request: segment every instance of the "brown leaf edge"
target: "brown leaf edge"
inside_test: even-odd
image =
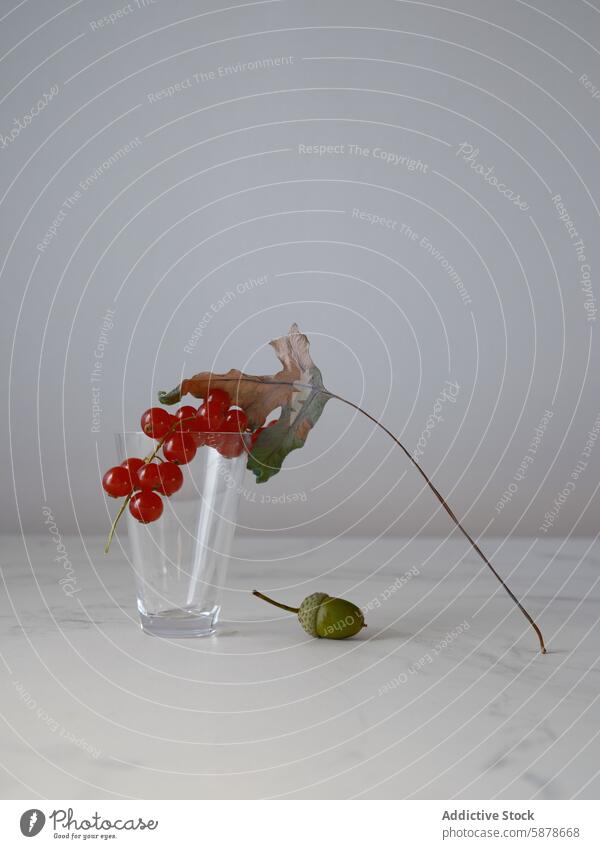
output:
[[[255,378],[240,375],[230,378],[220,376],[220,381],[225,381],[263,383],[270,383],[308,389],[324,394],[330,399],[335,399],[349,406],[363,415],[380,428],[389,436],[404,453],[423,478],[439,502],[456,526],[462,533],[482,560],[491,571],[503,588],[531,625],[537,635],[542,655],[547,653],[542,633],[535,621],[490,562],[479,546],[463,526],[449,505],[421,466],[414,458],[410,452],[394,434],[373,416],[356,404],[324,388],[314,385],[288,381],[271,381],[267,378]]]

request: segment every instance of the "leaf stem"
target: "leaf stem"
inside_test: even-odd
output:
[[[256,590],[253,590],[252,594],[257,597],[279,608],[296,614],[299,612],[299,608],[295,608],[276,601],[260,592]]]

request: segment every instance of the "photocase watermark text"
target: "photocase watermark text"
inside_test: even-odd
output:
[[[52,510],[47,506],[42,507],[42,513],[46,527],[51,536],[52,540],[55,544],[57,553],[54,562],[62,564],[64,574],[59,580],[59,584],[67,597],[72,597],[80,591],[77,587],[77,578],[70,560],[60,532],[57,525]]]
[[[417,459],[422,456],[433,431],[439,422],[443,422],[444,420],[441,414],[443,410],[445,403],[449,402],[455,404],[460,387],[458,383],[446,380],[442,390],[435,400],[432,411],[426,420],[425,427],[420,436],[413,454],[413,458]]]
[[[457,147],[456,156],[461,158],[477,175],[481,176],[486,183],[494,188],[502,195],[512,202],[516,207],[522,211],[526,211],[530,208],[528,203],[521,199],[520,195],[516,193],[496,176],[494,165],[487,166],[480,163],[478,159],[480,150],[467,142],[463,142]]]
[[[21,133],[28,128],[38,115],[43,111],[59,92],[59,87],[57,83],[51,86],[48,92],[44,92],[37,102],[30,108],[28,112],[21,116],[13,119],[14,127],[5,134],[0,133],[0,149],[4,149],[17,140]]]
[[[132,831],[155,830],[159,824],[159,820],[145,820],[141,817],[133,818],[120,818],[113,821],[104,817],[96,811],[93,815],[80,819],[76,819],[72,808],[66,809],[56,809],[48,817],[52,821],[55,837],[63,837],[60,833],[56,834],[58,826],[67,831],[66,837],[82,837],[76,833],[82,831],[84,840],[99,836],[96,834],[91,834],[87,832],[99,831],[105,833],[100,836],[104,838],[116,836],[105,834],[110,831]]]

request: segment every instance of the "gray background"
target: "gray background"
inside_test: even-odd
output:
[[[446,400],[423,449],[422,463],[473,533],[546,535],[539,527],[568,482],[573,481],[548,534],[593,534],[597,529],[599,447],[572,478],[600,410],[597,342],[594,338],[598,228],[600,98],[582,84],[582,74],[600,88],[600,10],[591,2],[362,2],[148,3],[98,30],[90,23],[121,8],[120,2],[0,2],[0,133],[4,138],[54,84],[58,94],[0,151],[1,391],[6,400],[0,514],[3,530],[43,531],[42,506],[50,506],[62,531],[103,532],[115,503],[104,503],[99,476],[114,460],[113,432],[132,428],[157,392],[202,369],[240,367],[257,374],[278,367],[266,343],[296,321],[312,340],[312,352],[329,388],[364,405],[414,450],[446,380],[461,386],[454,404]],[[290,456],[283,472],[241,504],[244,526],[311,534],[447,533],[449,523],[398,449],[364,419],[332,401],[302,452]],[[591,267],[592,293],[583,293],[575,247],[551,200],[558,192],[570,213]],[[101,363],[99,433],[92,433],[92,374],[106,310],[116,311]],[[457,155],[461,142],[479,149],[478,159],[529,206],[521,210]],[[37,247],[78,184],[100,167],[103,173],[70,207],[44,253]],[[523,480],[514,479],[546,409],[554,414]],[[419,244],[424,235],[458,272],[470,297],[465,304],[442,263]],[[218,67],[291,56],[294,62],[218,76]],[[381,159],[378,150],[422,161],[420,171]],[[206,312],[211,316],[192,355],[183,348]],[[330,155],[301,154],[299,145],[343,145]],[[191,86],[154,102],[148,96],[188,78]],[[141,142],[107,169],[101,164],[135,137]],[[390,219],[390,228],[355,218],[354,208]],[[266,275],[264,284],[238,295],[237,283]],[[296,492],[304,499],[292,505],[263,503]],[[501,511],[496,506],[510,483],[518,487]],[[229,290],[236,294],[221,310],[212,308]],[[419,234],[415,242],[402,233],[403,225]]]

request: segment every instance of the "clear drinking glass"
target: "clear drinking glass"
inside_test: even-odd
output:
[[[211,635],[214,631],[220,615],[220,595],[225,583],[247,458],[246,450],[242,450],[238,457],[227,458],[213,447],[200,445],[193,461],[182,467],[184,483],[181,489],[170,497],[162,496],[164,508],[160,519],[148,524],[139,523],[126,509],[129,544],[136,581],[138,609],[142,628],[146,633],[167,637],[185,637]],[[117,434],[117,449],[121,461],[128,457],[144,458],[152,451],[156,443],[142,432]],[[249,449],[249,436],[229,433],[214,435],[227,446],[241,439]]]

